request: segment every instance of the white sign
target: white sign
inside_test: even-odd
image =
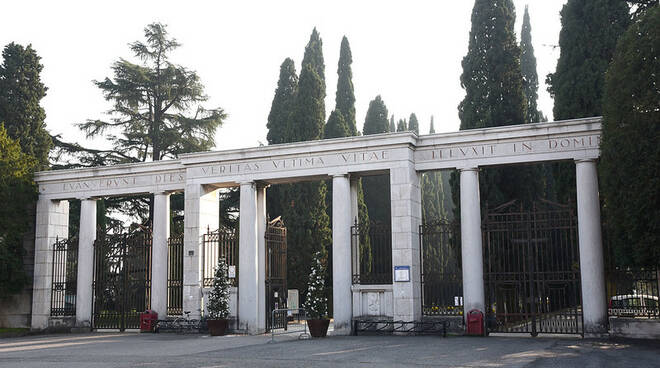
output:
[[[395,281],[398,282],[410,282],[410,266],[395,266]]]
[[[455,306],[462,306],[463,304],[463,297],[461,296],[455,296],[454,298],[454,302]]]
[[[236,276],[236,267],[235,265],[232,265],[228,266],[228,277],[231,278],[235,278]]]
[[[297,309],[299,308],[299,290],[295,289],[288,289],[288,297],[287,301],[288,309],[295,310],[292,312],[296,314],[298,313]],[[290,316],[292,311],[289,311]]]

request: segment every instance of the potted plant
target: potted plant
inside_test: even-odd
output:
[[[208,314],[207,325],[211,336],[221,336],[225,334],[228,325],[229,305],[229,294],[230,282],[228,278],[228,267],[224,258],[220,258],[215,271],[212,289],[209,295],[207,309]]]
[[[327,314],[327,299],[325,291],[325,277],[326,275],[325,260],[320,251],[314,254],[307,287],[305,307],[308,314],[307,323],[312,337],[324,337],[326,336],[330,321]]]

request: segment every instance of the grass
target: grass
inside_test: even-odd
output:
[[[0,334],[11,334],[24,332],[28,332],[29,330],[29,328],[0,328]]]

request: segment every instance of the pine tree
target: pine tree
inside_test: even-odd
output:
[[[303,69],[300,76],[298,91],[295,100],[294,109],[288,131],[287,138],[287,142],[293,142],[315,140],[322,138],[323,131],[325,120],[325,107],[324,99],[325,95],[324,84],[319,76],[311,65],[304,65]]]
[[[548,75],[546,81],[549,86],[548,90],[554,99],[554,120],[561,120],[602,115],[602,101],[605,73],[614,52],[617,40],[629,24],[629,7],[624,1],[614,0],[569,0],[561,10],[562,29],[559,38],[560,54],[555,72]],[[559,162],[553,164],[553,176],[555,180],[555,196],[559,202],[574,202],[576,197],[575,180],[575,165],[571,162]]]
[[[0,123],[4,122],[6,130],[11,138],[19,142],[23,152],[36,158],[38,162],[37,170],[45,170],[48,166],[48,155],[52,145],[51,137],[45,128],[45,111],[40,105],[40,101],[46,94],[47,89],[41,81],[40,74],[44,66],[40,63],[41,59],[31,45],[24,47],[18,44],[11,43],[6,45],[2,52],[3,62],[0,66]]]
[[[216,267],[213,282],[212,288],[209,295],[207,309],[209,319],[226,319],[229,315],[229,307],[230,287],[231,285],[228,276],[228,267],[224,258],[220,258]]]
[[[328,318],[328,300],[326,295],[325,284],[326,275],[327,275],[324,255],[320,252],[316,252],[313,256],[310,269],[310,272],[308,276],[307,289],[304,306],[311,318],[317,319]]]
[[[32,180],[32,174],[39,164],[34,157],[23,152],[19,142],[10,138],[3,124],[0,124],[0,200],[3,204],[0,208],[0,299],[21,291],[29,280],[24,268],[23,257],[25,252],[23,246],[23,235],[30,229],[28,208],[26,204],[35,202],[37,195],[37,189]]]
[[[613,250],[612,265],[621,266],[655,266],[660,264],[660,141],[660,60],[660,7],[656,6],[635,21],[619,40],[612,61],[606,74],[603,109],[602,155],[600,160],[601,188],[607,236]]]
[[[352,60],[352,56],[348,40],[345,35],[342,39],[337,74],[338,72],[338,78],[336,96],[336,109],[341,112],[349,128],[350,136],[354,136],[358,135],[356,124],[355,109],[355,101],[354,88],[352,80],[352,72],[351,68]]]
[[[468,52],[462,61],[463,69],[461,84],[466,92],[466,96],[459,106],[459,116],[461,120],[461,129],[483,128],[507,125],[521,124],[525,122],[526,107],[523,91],[523,81],[520,63],[520,50],[517,44],[514,30],[515,10],[511,0],[476,0],[472,14],[472,26],[469,39]],[[527,202],[531,201],[540,190],[534,177],[533,170],[516,167],[484,168],[480,173],[480,187],[482,202],[498,205],[517,198]],[[453,174],[453,189],[454,203],[458,203],[458,178]]]
[[[432,114],[430,121],[430,129],[429,134],[435,134],[434,122],[434,118]]]
[[[391,115],[389,122],[389,132],[395,132],[396,130],[396,126],[395,122],[394,115]]]
[[[520,61],[523,80],[523,90],[527,107],[527,113],[525,118],[525,122],[530,123],[534,123],[542,121],[541,117],[542,113],[538,109],[537,105],[538,93],[538,82],[537,65],[531,37],[531,27],[528,7],[526,4],[523,21],[520,46],[521,54]]]
[[[415,114],[413,113],[412,112],[409,118],[408,129],[408,130],[413,131],[418,135],[419,135],[419,123],[417,118]]]
[[[286,58],[281,65],[278,83],[272,103],[270,112],[268,117],[267,130],[268,128],[267,138],[268,144],[278,144],[286,142],[287,131],[287,127],[293,110],[294,102],[298,87],[298,78],[296,74],[295,65],[292,59]]]
[[[396,131],[399,132],[407,131],[408,130],[407,123],[405,119],[399,119],[398,124],[397,122],[397,127]]]
[[[325,70],[324,59],[322,49],[322,41],[316,28],[314,28],[309,41],[306,46],[303,59],[301,65],[301,79],[304,70],[308,65],[317,74],[321,82],[321,88],[323,92],[321,99],[325,100],[325,93],[326,89],[325,80]],[[323,110],[323,115],[325,118],[325,110]],[[324,105],[322,109],[325,109]]]

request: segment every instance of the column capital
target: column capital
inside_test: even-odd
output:
[[[349,176],[348,172],[337,172],[335,173],[330,173],[330,176],[334,177],[332,178],[339,177],[347,177]]]
[[[461,172],[465,171],[467,172],[471,171],[475,171],[477,172],[479,171],[479,167],[478,166],[475,166],[471,167],[458,167],[457,170]]]
[[[253,180],[248,180],[244,181],[240,181],[238,182],[239,186],[244,186],[249,185],[253,186],[257,184],[257,182]]]
[[[170,191],[164,190],[154,190],[156,191],[151,191],[151,194],[156,195],[170,195],[171,193]]]
[[[81,201],[85,200],[92,201],[97,201],[100,199],[98,198],[87,196],[80,196],[75,198],[78,200],[82,200]]]
[[[574,160],[576,164],[579,163],[586,163],[591,162],[596,163],[597,159],[598,158],[576,158]]]

